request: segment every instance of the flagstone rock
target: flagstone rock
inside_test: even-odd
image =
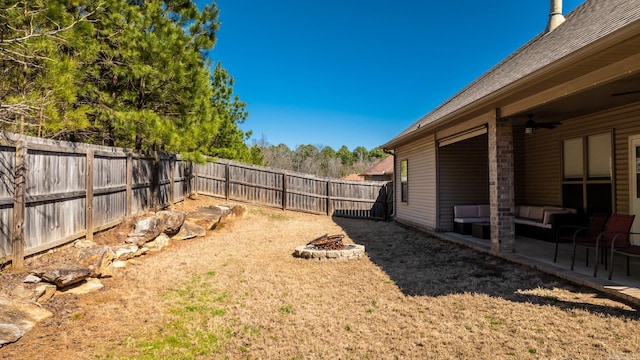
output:
[[[93,276],[101,276],[114,259],[115,258],[115,254],[109,246],[102,245],[100,246],[96,246],[81,248],[76,252],[76,259],[77,263],[88,268],[93,271]]]
[[[212,230],[219,222],[222,217],[228,215],[230,212],[230,208],[226,207],[218,206],[209,206],[205,207],[201,207],[187,214],[186,221],[199,226],[206,230]]]
[[[189,220],[186,220],[181,228],[180,232],[173,237],[173,239],[180,240],[184,240],[191,239],[197,237],[202,237],[206,235],[206,230],[201,226]]]
[[[163,231],[164,227],[164,223],[161,217],[154,215],[149,216],[145,217],[138,220],[135,225],[132,233],[128,234],[127,243],[132,243],[140,246],[149,241],[154,239]]]
[[[35,274],[40,277],[45,281],[55,285],[59,288],[63,288],[70,285],[83,281],[92,274],[92,270],[84,266],[67,264],[62,264],[60,265],[56,265],[35,271]]]
[[[116,245],[111,247],[111,249],[114,253],[114,260],[127,260],[135,257],[139,249],[138,245],[132,244],[122,244],[120,245]]]
[[[39,322],[54,315],[50,311],[46,310],[39,304],[29,300],[15,299],[8,299],[0,296],[0,347],[6,344],[12,343],[20,339],[27,332],[33,328]]]
[[[95,246],[96,244],[92,241],[84,239],[80,239],[80,240],[75,241],[73,245],[76,248],[86,248]]]
[[[91,278],[75,286],[71,286],[64,289],[59,290],[59,293],[64,294],[70,294],[81,295],[97,291],[105,287],[104,286],[99,279],[95,278]]]
[[[23,283],[38,283],[42,281],[43,280],[39,277],[33,274],[28,274],[23,281]]]
[[[182,226],[186,218],[187,213],[183,211],[160,211],[155,214],[164,222],[164,227],[163,232],[169,236],[177,234]]]
[[[54,296],[57,289],[58,288],[54,285],[46,283],[47,284],[41,284],[36,287],[34,292],[37,297],[35,300],[39,303],[43,303],[49,300]]]
[[[33,289],[28,288],[23,285],[18,285],[9,293],[13,298],[26,299],[30,299],[33,295]]]
[[[119,268],[123,268],[127,266],[127,261],[117,260],[112,263],[111,267],[114,268],[118,269]]]
[[[158,251],[162,249],[170,244],[170,238],[165,233],[161,234],[160,234],[157,238],[152,241],[145,244],[145,246],[150,249],[148,250]]]

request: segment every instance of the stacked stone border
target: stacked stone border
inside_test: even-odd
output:
[[[345,260],[363,257],[365,250],[364,245],[352,244],[350,245],[346,245],[342,250],[326,250],[316,249],[310,245],[297,246],[292,256],[305,259],[326,260]]]

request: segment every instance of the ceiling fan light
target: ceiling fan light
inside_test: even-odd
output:
[[[536,134],[535,133],[537,127],[535,122],[530,119],[525,124],[525,134],[530,135]]]

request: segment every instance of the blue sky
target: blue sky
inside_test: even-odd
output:
[[[450,1],[400,0],[395,2],[376,0],[327,0],[323,1],[293,0],[218,0],[221,25],[216,46],[209,56],[214,62],[220,61],[235,79],[234,91],[247,103],[249,117],[240,128],[253,131],[252,141],[263,139],[274,146],[283,143],[292,149],[303,144],[330,146],[336,150],[344,144],[352,150],[359,145],[371,149],[386,142],[461,89],[533,37],[544,30],[549,12],[549,0]],[[580,4],[583,0],[565,0],[562,7],[565,15]]]

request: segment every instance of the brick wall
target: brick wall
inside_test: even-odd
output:
[[[513,140],[512,124],[510,119],[500,119],[497,113],[495,119],[489,123],[489,184],[491,215],[491,250],[495,253],[515,252],[515,228],[513,212],[515,203],[514,198],[514,173]]]

